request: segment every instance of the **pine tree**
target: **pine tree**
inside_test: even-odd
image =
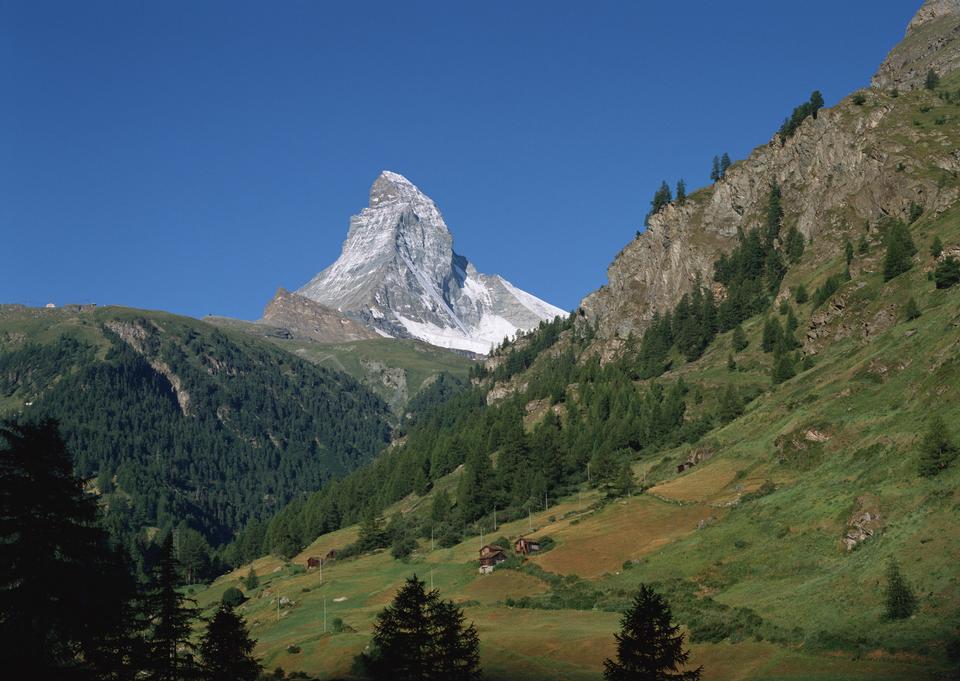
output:
[[[817,118],[818,112],[824,105],[824,100],[822,94],[819,90],[815,90],[811,95],[809,102],[810,104],[810,112],[813,118]]]
[[[733,331],[731,339],[731,343],[732,349],[736,352],[740,352],[748,346],[749,342],[740,324],[738,324]]]
[[[200,533],[187,526],[186,522],[182,522],[175,535],[175,543],[178,562],[180,563],[186,583],[190,584],[203,578],[209,566],[211,549],[209,545]]]
[[[929,69],[925,79],[925,88],[928,90],[934,90],[939,86],[940,78],[934,69]]]
[[[920,446],[921,455],[919,465],[920,474],[926,476],[935,476],[945,469],[956,459],[958,452],[957,446],[951,441],[946,424],[942,417],[938,415],[932,418]]]
[[[794,292],[794,298],[795,302],[799,305],[806,303],[809,298],[807,291],[804,284],[799,284],[796,288]]]
[[[431,505],[430,518],[434,524],[439,524],[449,519],[451,507],[451,502],[449,494],[445,488],[435,494]]]
[[[790,353],[784,352],[775,357],[772,372],[772,381],[775,385],[790,379],[796,375],[796,369],[794,360]]]
[[[681,205],[684,204],[687,196],[686,191],[686,187],[685,182],[682,178],[678,180],[676,187],[676,199],[677,203]]]
[[[437,590],[426,591],[425,584],[414,575],[400,588],[390,605],[378,614],[374,628],[372,653],[361,658],[373,680],[420,681],[474,681],[480,678],[479,657],[479,638],[473,624],[466,626],[461,610],[451,602],[441,601]]]
[[[884,262],[884,280],[887,281],[911,269],[913,257],[917,251],[907,227],[904,223],[896,221],[888,229],[886,235],[886,252]]]
[[[672,616],[670,608],[664,598],[647,585],[642,585],[630,609],[621,617],[621,632],[615,635],[617,650],[616,660],[606,659],[604,663],[604,680],[609,681],[699,681],[703,667],[687,671],[680,671],[689,661],[689,652],[683,649],[684,636],[680,631],[680,627],[671,623]]]
[[[888,565],[887,574],[886,603],[885,616],[889,619],[904,619],[910,617],[917,608],[917,599],[912,589],[903,577],[896,562],[892,560]]]
[[[845,258],[847,267],[849,267],[852,262],[854,255],[854,251],[853,246],[849,239],[847,239],[844,246]]]
[[[794,225],[788,231],[784,246],[784,250],[789,260],[792,264],[796,264],[801,258],[805,249],[804,237]]]
[[[743,410],[742,401],[734,384],[728,383],[720,397],[718,413],[719,418],[722,423],[726,423],[735,419],[742,414]]]
[[[262,667],[252,655],[256,643],[250,638],[248,630],[243,618],[236,614],[230,605],[222,604],[209,623],[205,634],[199,646],[199,651],[201,660],[200,675],[204,681],[257,681]]]
[[[906,321],[911,321],[918,318],[921,314],[918,306],[914,298],[910,297],[904,307],[904,317]]]
[[[783,334],[782,328],[778,320],[774,317],[768,317],[765,322],[763,330],[762,341],[761,346],[764,352],[772,352],[778,345],[781,341]]]
[[[385,531],[383,518],[372,507],[366,514],[360,526],[356,544],[358,549],[362,552],[371,551],[388,546],[390,542],[389,534]]]
[[[719,180],[721,176],[720,173],[720,162],[719,157],[715,156],[713,158],[711,171],[710,175],[710,179],[715,182]]]
[[[635,488],[635,480],[633,475],[632,468],[629,461],[624,461],[620,466],[616,477],[610,490],[618,497],[629,496],[632,494]]]
[[[601,448],[596,451],[590,460],[591,480],[596,484],[597,488],[605,492],[607,496],[611,497],[616,496],[615,488],[618,474],[621,472],[616,457],[607,448]]]
[[[931,244],[930,251],[930,255],[935,258],[939,258],[943,251],[943,245],[941,240],[939,236],[935,236]]]
[[[153,681],[178,681],[192,675],[196,668],[192,655],[195,648],[191,639],[193,621],[198,614],[191,601],[178,590],[181,585],[179,564],[175,556],[172,532],[168,533],[161,546],[160,555],[153,573],[153,578],[144,600],[144,619],[148,627],[145,664],[148,680]]]
[[[248,573],[244,582],[245,586],[249,592],[255,589],[259,586],[259,579],[253,565],[251,563]]]
[[[664,179],[656,192],[651,202],[651,209],[647,215],[647,222],[649,217],[659,212],[664,207],[669,204],[672,200],[671,190]]]
[[[728,153],[724,152],[722,156],[720,161],[719,172],[720,179],[724,179],[727,171],[731,165],[731,160]]]
[[[944,260],[938,264],[934,271],[934,278],[936,289],[946,289],[960,283],[960,262],[955,258],[951,257]]]
[[[462,609],[450,601],[442,601],[438,597],[431,599],[428,593],[428,618],[431,624],[431,630],[434,653],[432,657],[434,662],[430,678],[438,680],[463,681],[478,681],[481,677],[479,651],[479,635],[473,623],[467,625]]]
[[[10,674],[17,670],[34,679],[109,680],[131,678],[137,650],[135,613],[132,607],[137,593],[128,559],[112,545],[105,531],[97,524],[99,517],[95,500],[84,493],[82,480],[73,474],[70,454],[53,420],[34,424],[5,424],[0,427],[0,642],[0,666]]]
[[[782,205],[782,195],[781,190],[778,184],[774,183],[770,189],[766,214],[765,233],[765,237],[767,248],[771,248],[775,241],[779,236],[783,221],[784,215],[784,211]]]

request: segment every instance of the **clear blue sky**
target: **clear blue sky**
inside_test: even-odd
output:
[[[613,2],[286,2],[0,0],[0,302],[121,304],[201,316],[212,313],[255,319],[278,286],[297,288],[337,257],[351,215],[366,205],[369,186],[382,168],[404,173],[437,202],[454,234],[455,248],[478,266],[569,310],[605,280],[608,263],[639,227],[659,180],[684,177],[691,189],[706,183],[711,157],[727,150],[735,160],[766,141],[792,108],[818,87],[829,105],[863,85],[904,31],[920,0]]]

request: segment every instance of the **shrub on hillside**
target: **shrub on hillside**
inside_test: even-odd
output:
[[[945,289],[950,288],[960,282],[960,262],[956,258],[950,257],[938,264],[934,272],[934,281],[937,289]]]
[[[221,598],[221,602],[232,607],[237,607],[247,599],[240,589],[236,587],[230,587],[224,591]]]
[[[917,599],[912,589],[903,577],[896,562],[890,561],[887,571],[886,606],[885,615],[888,619],[905,619],[909,617],[915,612],[917,605]]]

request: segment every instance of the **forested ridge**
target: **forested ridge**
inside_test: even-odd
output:
[[[28,340],[0,352],[0,397],[19,402],[23,420],[56,419],[74,455],[77,473],[94,483],[108,509],[105,522],[131,544],[145,543],[144,527],[170,528],[184,523],[214,545],[230,539],[233,532],[251,519],[266,516],[296,496],[314,490],[372,458],[386,443],[389,433],[387,409],[383,401],[347,375],[310,364],[264,343],[231,337],[206,324],[166,315],[158,318],[136,314],[99,312],[88,320],[96,335],[65,332],[42,344]]]

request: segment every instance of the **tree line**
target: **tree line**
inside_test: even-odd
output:
[[[0,426],[0,637],[3,641],[0,658],[5,670],[25,670],[37,678],[117,681],[198,679],[204,681],[252,681],[258,678],[261,666],[252,658],[253,645],[243,621],[227,603],[222,605],[208,622],[197,644],[193,634],[198,612],[180,590],[181,580],[171,533],[162,541],[156,565],[146,584],[139,583],[125,549],[114,542],[99,521],[100,512],[95,499],[84,491],[83,481],[73,474],[71,457],[54,421],[7,425]]]
[[[187,544],[202,545],[210,565],[217,563],[215,547],[232,539],[235,532],[252,519],[268,517],[299,494],[316,489],[374,457],[388,441],[390,416],[383,401],[345,374],[309,364],[283,351],[233,339],[216,329],[205,329],[164,319],[162,333],[145,317],[128,322],[145,330],[142,355],[103,325],[104,349],[65,334],[48,344],[28,344],[0,354],[0,396],[18,395],[33,402],[23,416],[34,421],[57,419],[73,455],[78,476],[94,482],[107,511],[106,522],[114,536],[120,537],[144,575],[158,547],[144,535],[146,526],[179,533]],[[171,383],[156,367],[161,365],[179,380],[179,389],[189,395],[182,406]]]

